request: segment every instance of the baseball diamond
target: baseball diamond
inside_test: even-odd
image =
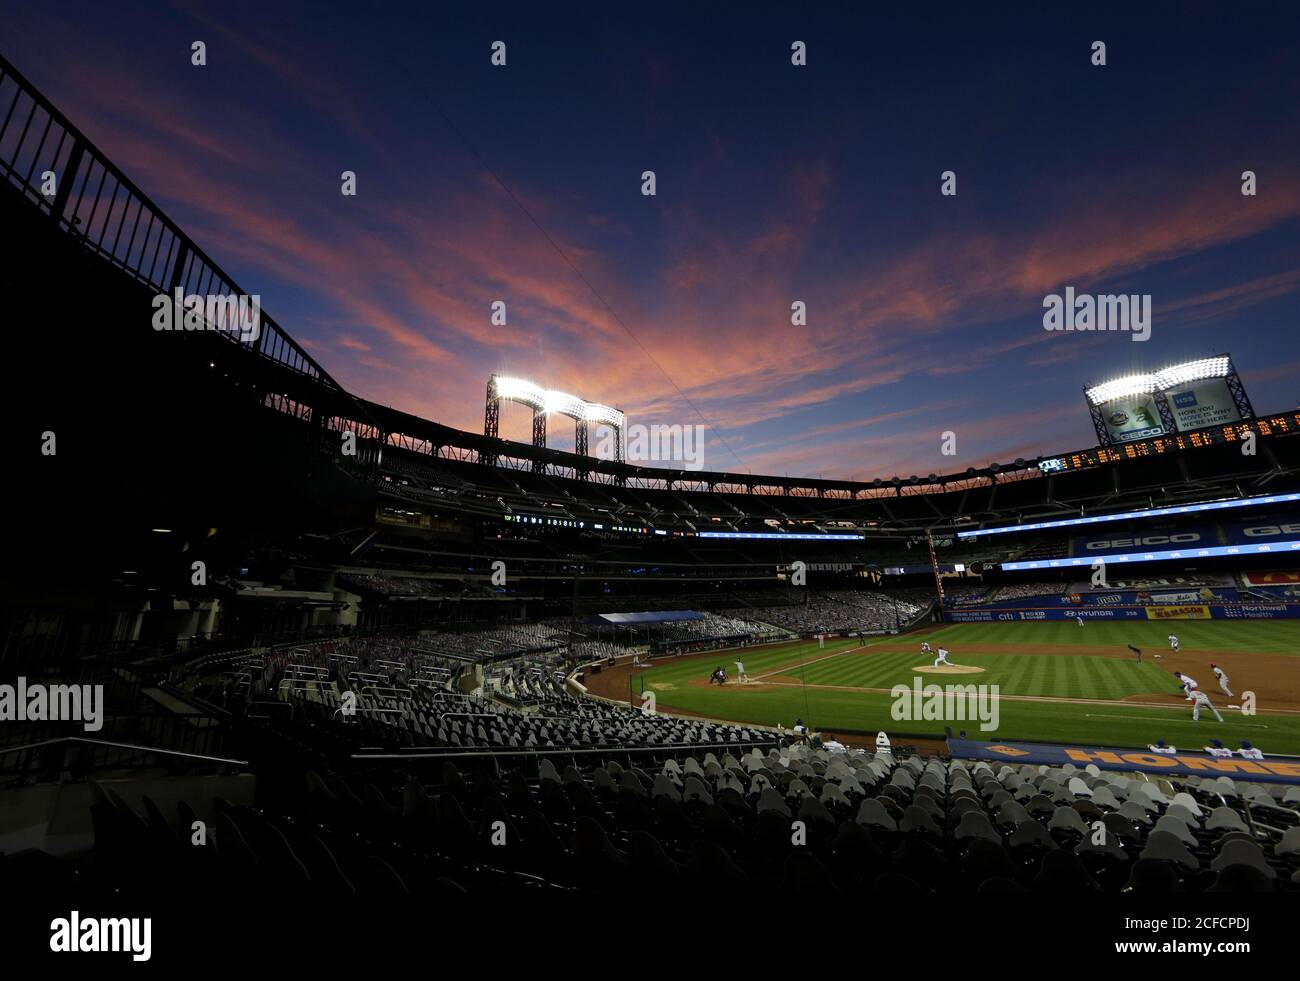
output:
[[[1218,737],[1226,741],[1248,738],[1277,752],[1300,755],[1300,625],[1287,622],[1203,623],[1181,626],[1181,652],[1137,663],[1125,644],[1158,648],[1165,638],[1161,625],[1093,625],[1082,635],[1069,624],[953,625],[899,637],[835,640],[823,650],[803,641],[745,653],[752,685],[712,687],[699,683],[717,654],[665,658],[644,671],[621,666],[592,677],[591,691],[615,700],[653,687],[660,709],[736,721],[788,726],[797,715],[834,733],[864,735],[891,728],[889,690],[930,665],[916,650],[921,638],[949,647],[957,664],[982,669],[978,682],[999,685],[1004,703],[997,738],[1133,746],[1163,738],[1177,746]],[[1255,690],[1257,714],[1244,715],[1229,708],[1240,703],[1224,698],[1225,722],[1212,730],[1190,719],[1184,696],[1171,672],[1178,669],[1208,671],[1212,661],[1223,665],[1244,690]],[[944,728],[909,728],[905,735],[941,739]]]

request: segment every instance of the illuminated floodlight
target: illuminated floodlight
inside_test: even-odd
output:
[[[546,390],[544,400],[544,407],[547,412],[560,414],[577,419],[585,419],[586,404],[583,400],[575,396],[554,390]]]
[[[505,376],[496,376],[495,384],[497,395],[502,398],[527,404],[535,409],[544,409],[546,404],[546,390],[532,382],[522,379]]]
[[[1086,396],[1093,405],[1100,405],[1112,400],[1163,391],[1198,380],[1225,377],[1232,371],[1229,356],[1217,356],[1210,358],[1198,359],[1170,366],[1154,373],[1141,373],[1120,377],[1086,390]]]
[[[1136,519],[1143,519],[1263,505],[1300,502],[1300,492],[1235,499],[1163,507],[1154,509],[1136,510],[1103,515],[1029,523],[955,532],[958,538],[971,538],[1002,534],[1035,531]]]
[[[1100,405],[1116,399],[1154,393],[1156,387],[1155,375],[1142,373],[1120,377],[1086,390],[1086,396],[1093,405]]]
[[[1171,366],[1156,372],[1153,377],[1158,388],[1164,390],[1198,380],[1228,376],[1230,372],[1230,359],[1226,355],[1212,358],[1199,359]]]
[[[595,403],[585,403],[585,418],[589,422],[623,428],[625,424],[625,413],[611,407]]]
[[[495,390],[497,397],[527,405],[536,411],[563,415],[578,421],[593,422],[623,428],[625,424],[625,414],[611,407],[586,401],[577,396],[556,390],[546,389],[536,383],[516,377],[497,375],[495,379]]]

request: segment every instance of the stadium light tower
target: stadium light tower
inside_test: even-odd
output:
[[[547,439],[547,417],[551,412],[563,415],[575,421],[575,452],[580,456],[589,456],[589,427],[591,423],[609,426],[615,433],[615,462],[623,462],[623,433],[626,425],[624,413],[611,407],[586,401],[568,393],[546,389],[525,379],[493,374],[487,382],[484,436],[499,440],[500,401],[505,400],[526,405],[533,409],[533,427],[532,444],[538,448],[545,448]],[[534,470],[543,470],[546,464],[539,460],[534,462]]]
[[[499,421],[500,405],[496,387],[496,375],[489,377],[487,389],[485,412],[484,437],[494,440],[499,439]],[[480,463],[495,465],[498,457],[494,450],[490,449],[480,450],[479,459]]]

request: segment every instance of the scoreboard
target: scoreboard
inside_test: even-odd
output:
[[[1137,440],[1110,447],[1100,447],[1042,460],[1038,465],[1040,472],[1049,473],[1080,470],[1117,462],[1155,456],[1211,446],[1239,443],[1250,431],[1262,436],[1286,435],[1300,433],[1300,410],[1289,413],[1253,419],[1186,433],[1179,433]]]
[[[1253,419],[1255,415],[1230,355],[1222,354],[1169,366],[1157,371],[1128,374],[1085,389],[1084,393],[1100,446],[1108,448],[1134,443],[1150,444],[1167,436],[1218,429]]]

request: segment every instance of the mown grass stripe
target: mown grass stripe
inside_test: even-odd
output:
[[[1027,686],[1028,676],[1033,663],[1029,657],[1019,657],[1014,659],[1012,668],[1005,685],[1006,690],[1013,693],[1028,693]]]

